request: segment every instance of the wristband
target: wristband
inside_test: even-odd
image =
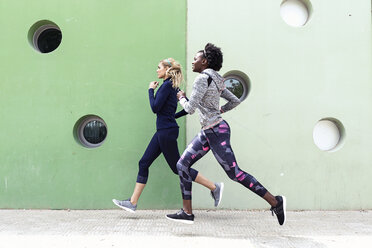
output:
[[[182,106],[184,107],[184,105],[187,101],[183,96],[182,99],[181,97],[179,101],[181,105]]]

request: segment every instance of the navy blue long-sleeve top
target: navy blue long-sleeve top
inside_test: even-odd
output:
[[[169,128],[178,127],[177,123],[175,119],[175,114],[177,107],[177,90],[172,87],[172,82],[170,78],[165,80],[158,90],[154,97],[154,89],[150,88],[149,91],[149,95],[150,105],[152,110],[157,116],[156,124],[157,130]]]

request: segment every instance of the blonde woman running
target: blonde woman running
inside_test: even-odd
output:
[[[139,169],[134,190],[131,197],[126,200],[119,200],[113,199],[114,204],[123,209],[133,213],[136,211],[139,198],[145,187],[149,176],[149,168],[157,157],[162,153],[174,174],[178,176],[177,163],[180,157],[177,143],[177,139],[179,134],[179,127],[175,119],[188,113],[182,111],[176,114],[177,102],[177,93],[183,78],[181,66],[178,62],[171,58],[161,60],[158,65],[157,74],[158,78],[164,80],[162,84],[154,96],[154,90],[158,87],[159,83],[155,81],[151,82],[148,89],[150,106],[153,112],[157,115],[156,124],[157,129],[146,149],[139,163]],[[215,208],[221,201],[223,190],[223,183],[213,183],[195,170],[191,168],[190,173],[192,180],[206,187],[211,190],[211,195],[214,201]]]

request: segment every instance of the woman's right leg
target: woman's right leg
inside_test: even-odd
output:
[[[141,194],[142,194],[144,187],[145,189],[146,184],[138,183],[136,183],[135,186],[134,190],[130,199],[130,202],[134,205],[136,205],[138,201]]]
[[[158,132],[156,132],[152,138],[143,155],[140,161],[139,162],[139,169],[136,184],[132,195],[130,200],[133,205],[136,205],[141,194],[147,182],[149,173],[149,168],[153,162],[161,153],[160,144],[159,146],[158,139]]]
[[[190,167],[197,161],[201,158],[210,150],[208,142],[204,135],[200,132],[191,142],[183,153],[177,164],[178,173],[180,178],[180,185],[182,194],[184,211],[189,214],[192,214],[191,198],[192,184],[192,178],[190,174]]]

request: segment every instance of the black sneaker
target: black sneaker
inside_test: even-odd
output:
[[[272,214],[274,217],[274,212],[277,217],[278,221],[280,225],[284,225],[286,220],[286,200],[285,196],[275,196],[275,197],[278,202],[276,206],[275,207],[271,207]]]
[[[174,214],[170,214],[166,215],[166,218],[170,220],[187,224],[193,224],[194,222],[194,215],[192,214],[190,215],[186,213],[182,208],[180,211]]]

